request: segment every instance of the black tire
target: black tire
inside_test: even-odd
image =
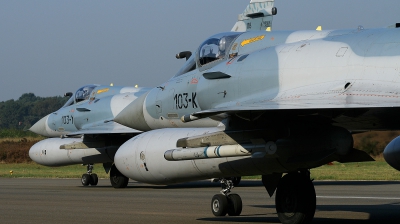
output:
[[[91,176],[91,181],[90,185],[95,186],[98,184],[98,178],[97,174],[93,174],[89,175]]]
[[[290,173],[281,178],[277,188],[275,200],[277,213],[280,220],[284,224],[303,224],[311,222],[314,216],[316,207],[316,196],[314,187],[311,181],[307,175],[303,175],[298,173]]]
[[[110,171],[110,179],[111,185],[115,188],[126,188],[128,184],[129,180],[130,179],[126,177],[116,168],[115,164],[113,164]]]
[[[241,197],[237,194],[231,194],[227,196],[228,202],[228,210],[227,212],[229,216],[238,216],[241,214],[242,208],[242,201]]]
[[[216,216],[224,216],[227,214],[228,208],[228,200],[226,196],[221,194],[217,194],[213,196],[211,203],[211,209],[215,217]]]
[[[91,180],[91,178],[89,174],[83,174],[81,180],[82,185],[84,186],[88,186],[90,184]]]

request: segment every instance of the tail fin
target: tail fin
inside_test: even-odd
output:
[[[277,15],[277,10],[274,6],[274,0],[251,0],[249,5],[246,8],[243,13],[238,15],[238,20],[232,29],[232,31],[239,32],[254,30],[266,30],[272,26],[273,15]]]

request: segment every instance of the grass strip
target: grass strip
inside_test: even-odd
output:
[[[24,163],[4,164],[0,164],[0,177],[17,178],[21,177],[28,178],[80,178],[84,172],[86,174],[86,166],[78,165],[74,165],[59,167],[48,167],[40,165],[36,163],[32,162],[33,163]],[[96,164],[93,172],[97,174],[99,178],[109,178],[108,174],[106,174],[103,168],[102,164]],[[12,176],[11,174],[10,170],[12,172]]]
[[[400,171],[396,170],[390,166],[384,161],[377,161],[375,162],[349,163],[344,164],[335,162],[330,165],[324,165],[320,167],[311,170],[311,178],[317,180],[354,180],[361,181],[365,180],[394,181],[400,181]],[[251,179],[261,179],[261,176],[252,176],[244,178]]]
[[[377,161],[375,162],[351,163],[344,164],[335,162],[333,165],[325,165],[311,170],[311,177],[316,180],[391,180],[400,181],[400,172],[392,168],[385,161]],[[79,165],[75,165],[60,167],[47,167],[33,163],[0,164],[0,177],[16,178],[20,177],[31,178],[80,178],[82,174],[86,172],[86,166]],[[101,164],[96,164],[94,171],[100,178],[109,178],[108,174],[106,174]],[[246,176],[242,179],[261,179],[261,176]],[[12,176],[10,172],[10,171],[12,171]]]

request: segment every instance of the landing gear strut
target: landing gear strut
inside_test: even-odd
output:
[[[236,187],[238,186],[241,180],[241,176],[236,176],[234,177],[227,177],[226,179],[232,180],[233,186]]]
[[[211,209],[214,215],[217,216],[224,216],[227,214],[230,216],[239,216],[242,210],[242,201],[239,195],[237,194],[229,194],[234,186],[232,180],[226,179],[224,178],[220,180],[220,182],[222,187],[221,194],[217,194],[213,196],[211,203]]]
[[[119,171],[115,165],[116,164],[113,164],[110,171],[110,179],[111,185],[115,188],[126,188],[128,184],[129,180],[129,178],[125,176]]]
[[[97,174],[93,173],[92,172],[94,167],[93,164],[87,164],[87,173],[86,173],[82,175],[81,182],[83,186],[89,186],[87,185],[96,186],[98,183],[98,178]]]
[[[290,173],[281,178],[278,185],[275,199],[276,209],[278,216],[280,220],[283,224],[302,224],[311,222],[314,216],[316,207],[316,196],[314,186],[310,179],[310,175],[309,170],[305,171]]]

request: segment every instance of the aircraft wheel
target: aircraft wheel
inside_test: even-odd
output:
[[[90,184],[91,180],[91,178],[89,174],[83,174],[81,180],[82,185],[84,186],[88,186]]]
[[[227,196],[228,202],[228,211],[227,211],[229,216],[238,216],[241,214],[242,208],[242,201],[241,197],[237,194],[231,194]]]
[[[228,208],[228,200],[226,196],[221,194],[217,194],[213,196],[211,204],[211,208],[214,215],[215,216],[224,216],[227,214]]]
[[[96,186],[98,183],[98,178],[97,174],[92,174],[90,175],[91,177],[91,183],[89,183],[93,186]]]
[[[126,177],[116,168],[115,164],[113,164],[110,171],[110,179],[111,185],[115,188],[126,188],[128,184],[129,180],[130,179]]]
[[[311,222],[314,216],[316,207],[316,196],[314,186],[308,175],[304,175],[299,173],[290,173],[281,178],[277,188],[275,201],[277,213],[280,220],[283,224],[302,224]]]

